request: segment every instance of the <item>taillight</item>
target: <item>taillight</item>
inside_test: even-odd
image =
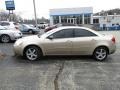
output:
[[[113,38],[111,39],[114,44],[116,42],[115,37],[111,37]]]
[[[15,29],[20,29],[17,27],[15,27]]]

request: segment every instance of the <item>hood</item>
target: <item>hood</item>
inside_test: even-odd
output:
[[[33,36],[28,36],[21,38],[23,41],[32,41],[30,42],[38,41],[38,38],[40,41],[40,38],[36,35],[31,35]]]
[[[22,31],[14,29],[10,29],[11,32],[20,33]]]

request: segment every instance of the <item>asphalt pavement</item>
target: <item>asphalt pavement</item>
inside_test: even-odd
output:
[[[7,44],[0,43],[0,49],[2,54],[2,58],[0,58],[0,90],[120,90],[120,35],[120,31],[103,31],[99,33],[108,34],[114,34],[117,40],[117,51],[112,55],[108,56],[107,60],[103,62],[99,62],[92,59],[91,57],[87,56],[71,56],[59,57],[51,56],[42,58],[41,60],[32,62],[25,59],[21,57],[14,56],[13,49],[13,43],[5,43]]]

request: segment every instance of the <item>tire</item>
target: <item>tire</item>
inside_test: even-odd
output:
[[[3,43],[7,43],[10,42],[10,38],[9,35],[3,35],[0,37],[0,41]]]
[[[35,34],[35,31],[32,31],[32,34]]]
[[[31,30],[28,31],[30,32],[28,33],[33,34],[33,31]]]
[[[42,53],[40,49],[38,47],[34,46],[28,46],[24,51],[24,55],[27,59],[31,61],[35,61],[40,59],[41,56],[42,58]]]
[[[108,54],[108,49],[105,47],[99,47],[97,48],[96,48],[93,54],[94,59],[96,59],[98,61],[103,61],[107,58]]]

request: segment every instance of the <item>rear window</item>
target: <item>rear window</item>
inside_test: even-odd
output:
[[[13,23],[14,25],[18,25],[18,23]]]
[[[0,25],[0,30],[6,30],[6,28],[1,26]]]
[[[3,26],[8,26],[11,25],[7,22],[1,22],[0,25]]]

